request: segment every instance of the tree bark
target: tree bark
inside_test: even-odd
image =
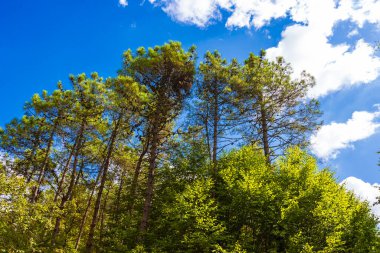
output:
[[[218,98],[217,83],[214,83],[213,95],[214,99],[213,124],[213,161],[212,159],[213,165],[213,174],[214,179],[215,179],[217,171],[217,158],[218,138],[218,131],[219,113]]]
[[[148,175],[146,195],[143,209],[143,213],[139,229],[139,234],[138,241],[142,241],[145,233],[147,229],[149,216],[152,202],[154,185],[154,174],[156,166],[157,151],[158,147],[159,137],[158,138],[159,133],[158,126],[157,128],[155,123],[153,128],[154,130],[152,138],[152,141],[149,154],[149,162]]]
[[[129,201],[127,209],[127,211],[131,214],[133,210],[134,204],[134,199],[135,197],[138,180],[139,174],[140,176],[141,167],[144,157],[147,152],[149,145],[149,141],[148,139],[146,144],[145,144],[141,153],[136,164],[135,170],[130,192]]]
[[[205,127],[206,137],[208,152],[209,158],[211,162],[212,160],[212,154],[210,142],[209,129],[208,125],[209,123],[208,124],[209,118],[209,106],[207,102],[206,106],[207,106],[206,112],[207,112],[205,119]]]
[[[28,173],[28,168],[25,168],[25,177],[27,178],[26,182],[29,183],[31,180],[36,170],[36,167],[34,163],[36,152],[38,148],[40,140],[40,129],[38,132],[38,137],[34,142],[34,144],[31,153],[29,157],[29,161],[27,166],[32,168],[29,174]]]
[[[116,197],[114,209],[113,219],[117,221],[119,219],[120,207],[121,194],[123,189],[124,183],[125,172],[123,170],[120,174],[118,189],[116,193]]]
[[[95,192],[96,187],[100,178],[101,172],[101,170],[98,174],[94,184],[94,187],[92,188],[90,196],[87,202],[86,208],[81,221],[80,230],[77,237],[75,247],[76,251],[78,249],[82,234],[83,234],[84,226],[86,222],[87,216],[89,209],[90,206],[92,201],[93,196]]]
[[[101,243],[103,239],[104,226],[105,216],[105,210],[107,206],[107,204],[109,193],[112,187],[112,184],[107,190],[107,192],[104,198],[104,202],[102,206],[101,211],[100,218],[101,216],[100,226],[100,230],[99,243]]]
[[[75,147],[74,161],[73,162],[71,178],[69,186],[65,195],[62,197],[61,202],[59,208],[61,210],[63,210],[66,202],[70,199],[73,193],[74,185],[76,177],[76,172],[80,151],[83,145],[84,140],[83,135],[84,134],[85,122],[83,122],[79,131],[77,140],[74,147]],[[55,239],[59,232],[61,220],[62,218],[60,215],[56,220],[55,226],[52,237],[52,243],[54,246],[55,242]]]
[[[57,202],[60,192],[61,193],[64,180],[65,180],[66,174],[72,159],[72,158],[75,148],[77,141],[77,139],[73,147],[70,152],[69,156],[67,160],[62,173],[61,178],[58,184],[58,187],[56,193],[54,197],[54,202]]]
[[[266,111],[265,106],[262,95],[260,95],[260,109],[261,121],[262,135],[262,139],[264,150],[264,154],[266,158],[268,164],[270,164],[270,151],[268,135],[268,128]]]
[[[94,211],[89,233],[86,245],[86,252],[92,252],[93,248],[93,241],[95,232],[95,228],[98,220],[98,215],[100,207],[102,195],[107,177],[108,170],[111,157],[113,152],[114,144],[116,140],[121,120],[122,115],[120,114],[118,117],[114,130],[112,132],[107,154],[104,164],[104,166],[99,187],[97,196],[94,208]]]
[[[47,167],[51,149],[53,142],[54,137],[58,124],[59,119],[58,121],[59,116],[58,116],[54,123],[54,124],[49,137],[48,144],[45,156],[43,162],[42,167],[41,167],[37,182],[37,186],[35,186],[32,192],[31,201],[32,203],[36,202],[39,193],[40,187],[41,185],[45,175],[46,167]]]

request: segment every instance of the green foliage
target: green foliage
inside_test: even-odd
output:
[[[199,66],[199,73],[200,77],[197,83],[196,92],[196,102],[194,114],[196,123],[201,126],[206,140],[209,156],[212,161],[216,165],[218,155],[223,151],[224,147],[231,145],[231,139],[226,137],[237,123],[237,111],[234,105],[234,100],[236,96],[233,92],[232,87],[233,79],[237,77],[239,72],[239,65],[235,59],[229,64],[222,57],[218,51],[214,51],[213,53],[209,52],[205,54],[204,59]]]
[[[219,191],[223,215],[227,222],[227,230],[244,248],[250,252],[311,252],[376,252],[379,236],[376,227],[377,222],[370,213],[368,205],[359,201],[337,184],[331,173],[326,169],[318,170],[314,159],[298,148],[288,149],[285,156],[280,158],[273,166],[266,166],[265,158],[251,147],[247,147],[227,155],[221,162],[221,179],[224,184]]]
[[[223,233],[224,229],[223,225],[217,220],[217,205],[211,196],[211,192],[213,184],[210,179],[205,180],[199,179],[186,186],[184,191],[175,195],[175,200],[161,210],[161,226],[164,226],[166,232],[163,238],[158,240],[158,244],[164,252],[210,252],[220,239]]]
[[[293,71],[291,66],[281,56],[272,62],[265,58],[265,51],[261,51],[260,55],[250,54],[239,73],[239,78],[235,78],[233,86],[237,94],[237,98],[241,115],[245,122],[239,130],[248,143],[254,143],[261,146],[269,160],[279,154],[282,154],[288,146],[297,145],[303,147],[307,146],[309,134],[316,129],[321,124],[318,119],[321,114],[319,107],[319,102],[315,99],[309,99],[307,95],[309,90],[315,85],[315,79],[304,71],[297,79],[292,78]]]
[[[42,252],[47,249],[48,246],[45,240],[46,236],[46,232],[52,229],[51,216],[52,204],[49,194],[46,195],[41,203],[30,203],[29,198],[25,194],[32,186],[27,184],[24,177],[8,173],[0,166],[0,251],[13,252]]]
[[[313,84],[313,78],[304,73],[299,80],[291,80],[291,67],[280,58],[273,62],[251,54],[242,66],[235,60],[228,64],[218,52],[207,53],[199,68],[195,68],[196,53],[194,46],[185,51],[179,42],[170,42],[150,49],[140,48],[134,53],[130,50],[124,53],[123,66],[118,75],[104,80],[98,74],[69,76],[71,87],[67,90],[60,81],[53,92],[44,91],[35,95],[26,103],[24,115],[0,129],[0,252],[234,252],[379,252],[380,244],[378,223],[371,213],[368,204],[360,201],[338,184],[329,169],[318,169],[315,159],[297,147],[284,149],[292,144],[307,145],[307,134],[318,126],[318,101],[305,100],[307,91]],[[250,137],[253,145],[220,154],[224,146],[235,141],[241,143],[245,137]],[[195,105],[197,118],[185,116],[194,112],[182,107],[190,94],[196,95],[189,103]],[[199,78],[195,91],[193,85],[197,72]],[[270,158],[282,153],[286,154],[274,161]],[[239,125],[248,131],[239,131]]]

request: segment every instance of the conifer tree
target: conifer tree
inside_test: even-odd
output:
[[[145,92],[145,88],[138,83],[134,82],[131,77],[120,76],[115,79],[107,79],[107,85],[109,89],[108,99],[109,99],[106,112],[110,127],[108,141],[103,161],[98,171],[100,183],[97,190],[97,195],[95,201],[94,210],[86,245],[86,251],[91,252],[93,248],[93,241],[96,227],[99,217],[99,211],[101,204],[103,193],[107,179],[108,173],[112,158],[119,141],[127,139],[131,137],[134,128],[139,116],[138,113],[144,105],[144,102],[147,101],[147,95]]]
[[[120,74],[133,77],[138,82],[146,87],[150,94],[150,100],[148,105],[143,112],[145,140],[150,144],[142,144],[149,147],[148,153],[149,159],[147,183],[144,207],[140,227],[140,235],[143,236],[147,229],[150,209],[151,209],[154,187],[154,175],[157,164],[157,159],[161,145],[168,136],[166,129],[178,115],[181,112],[183,101],[188,95],[193,82],[195,71],[194,63],[195,57],[195,51],[192,46],[186,53],[179,42],[169,42],[169,43],[149,49],[139,48],[135,57],[129,49],[124,54],[124,65]]]
[[[329,169],[319,169],[314,158],[301,148],[307,145],[308,134],[318,127],[318,101],[307,98],[307,91],[314,83],[313,78],[304,73],[294,81],[290,67],[281,57],[274,61],[267,60],[263,51],[260,56],[250,55],[242,66],[235,59],[228,63],[218,52],[206,53],[204,60],[197,69],[199,79],[195,90],[191,90],[196,72],[194,47],[186,52],[178,41],[147,49],[139,48],[136,53],[125,51],[123,68],[116,77],[104,79],[97,74],[70,76],[72,86],[67,89],[59,82],[56,90],[35,95],[26,103],[24,115],[13,120],[0,131],[0,252],[280,252],[376,252],[380,247],[378,223],[367,203],[361,201],[338,184]],[[235,137],[242,144],[257,144],[243,147],[234,146],[234,151],[223,147],[235,141]],[[184,128],[184,113],[195,113],[191,123]],[[186,111],[185,102],[194,105],[195,111]],[[194,93],[194,100],[185,100]]]
[[[305,72],[302,73],[300,78],[293,80],[292,75],[292,68],[282,57],[278,57],[275,61],[270,61],[265,58],[265,51],[261,51],[260,56],[250,54],[242,69],[241,76],[241,80],[235,83],[235,88],[240,97],[241,117],[246,120],[241,129],[244,138],[250,143],[256,143],[261,146],[269,162],[271,158],[277,155],[286,149],[286,147],[293,145],[307,146],[308,142],[308,134],[317,129],[320,124],[318,118],[321,113],[319,110],[319,102],[315,99],[308,99],[307,94],[308,90],[315,84],[314,78]]]
[[[106,90],[101,78],[98,77],[97,73],[93,73],[89,79],[84,73],[75,77],[70,75],[70,80],[73,87],[72,93],[76,102],[73,106],[67,119],[65,130],[69,144],[67,145],[68,153],[67,159],[62,170],[60,172],[60,177],[54,200],[58,201],[60,197],[59,206],[61,211],[65,208],[66,202],[72,199],[74,194],[75,188],[84,167],[79,164],[91,158],[86,156],[84,151],[92,138],[91,134],[96,134],[99,123],[105,110],[104,106]],[[54,245],[56,237],[59,233],[62,216],[56,218],[54,230],[52,236],[52,244]],[[71,174],[66,178],[69,169],[71,169]]]
[[[203,128],[210,158],[213,165],[213,174],[216,175],[217,161],[218,155],[225,147],[234,143],[234,138],[232,136],[233,131],[237,124],[236,111],[234,104],[234,95],[231,87],[232,81],[236,76],[239,70],[239,67],[235,59],[229,64],[222,57],[218,51],[212,52],[207,52],[204,57],[204,61],[200,64],[199,69],[200,80],[198,80],[195,113],[198,122]]]

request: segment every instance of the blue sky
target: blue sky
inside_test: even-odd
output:
[[[52,91],[59,80],[68,85],[68,75],[97,71],[102,77],[114,76],[121,65],[122,52],[128,48],[135,49],[140,46],[153,46],[172,40],[180,40],[185,47],[195,44],[200,58],[206,50],[218,50],[228,59],[235,57],[241,61],[251,52],[257,53],[261,49],[268,49],[268,58],[282,55],[294,66],[295,72],[305,69],[317,78],[317,84],[309,96],[319,98],[322,106],[324,126],[312,138],[312,150],[324,166],[328,166],[335,171],[339,181],[349,177],[354,177],[371,184],[380,182],[379,156],[375,153],[380,150],[380,108],[376,106],[380,101],[380,54],[373,49],[374,43],[380,39],[380,1],[370,0],[347,0],[343,1],[325,0],[298,1],[294,0],[261,1],[225,0],[146,0],[126,1],[110,0],[37,0],[33,1],[14,0],[0,2],[0,67],[1,79],[0,108],[0,126],[3,126],[13,118],[21,116],[23,104],[35,93],[44,89]]]

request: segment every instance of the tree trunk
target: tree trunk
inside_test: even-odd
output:
[[[127,209],[127,211],[131,214],[133,210],[134,204],[134,199],[135,197],[138,180],[139,174],[140,176],[141,167],[143,160],[144,157],[147,152],[149,145],[149,140],[147,140],[147,142],[144,146],[142,151],[139,157],[136,165],[133,179],[130,192],[129,201]]]
[[[265,106],[262,95],[260,97],[260,108],[261,120],[262,136],[262,140],[264,148],[264,153],[267,160],[267,163],[270,164],[270,152],[268,136],[268,131],[267,118]]]
[[[72,159],[72,158],[75,148],[77,141],[77,139],[73,147],[70,152],[69,156],[64,167],[60,181],[59,181],[57,190],[54,198],[54,202],[57,202],[60,192],[61,194],[63,184],[65,179],[66,174]]]
[[[217,171],[217,158],[218,138],[218,131],[219,113],[218,98],[217,83],[213,84],[215,85],[213,91],[214,102],[213,121],[213,161],[212,159],[213,165],[213,175],[214,179],[215,179]]]
[[[104,198],[104,202],[101,209],[101,213],[100,215],[101,219],[100,224],[99,243],[101,243],[103,239],[104,226],[105,216],[105,211],[107,204],[109,193],[112,187],[112,184],[107,190],[107,192]]]
[[[120,173],[119,178],[119,182],[118,189],[116,193],[116,198],[115,202],[114,211],[113,219],[117,221],[119,217],[120,207],[121,194],[123,189],[124,183],[124,178],[126,173],[125,170],[122,170]]]
[[[103,172],[101,178],[100,185],[98,191],[97,198],[95,203],[93,216],[87,241],[86,246],[86,252],[92,252],[93,248],[93,241],[95,232],[95,228],[97,223],[99,210],[100,208],[101,200],[103,191],[107,177],[108,170],[110,161],[113,151],[115,141],[117,137],[119,125],[120,125],[122,116],[121,113],[118,117],[114,130],[112,132],[107,154],[104,164]]]
[[[144,204],[143,213],[142,219],[140,224],[138,241],[142,241],[145,233],[147,229],[149,216],[152,202],[154,185],[154,174],[156,166],[156,162],[158,145],[159,140],[158,133],[158,128],[154,126],[153,129],[154,132],[152,138],[152,143],[150,148],[149,157],[149,163],[148,174],[147,187],[145,200]]]
[[[83,145],[84,140],[83,135],[84,134],[85,122],[83,121],[80,128],[78,135],[78,137],[74,146],[75,151],[71,177],[70,183],[66,193],[62,198],[61,201],[59,208],[61,210],[63,210],[66,202],[71,198],[74,186],[76,175],[76,170],[79,157],[80,151]],[[52,237],[52,243],[54,246],[55,242],[55,239],[59,232],[61,220],[62,218],[60,215],[56,220],[55,226]]]
[[[95,192],[96,187],[100,178],[101,172],[101,170],[98,174],[93,187],[89,198],[87,202],[86,208],[82,218],[80,228],[76,241],[75,247],[76,251],[78,249],[82,234],[83,234],[84,225],[85,225],[89,208],[91,204],[93,196]]]
[[[207,106],[206,112],[207,112],[205,119],[205,126],[206,138],[209,158],[211,162],[212,160],[212,154],[210,142],[210,136],[208,127],[209,115],[209,106],[207,102],[206,106]]]
[[[48,144],[45,156],[43,162],[42,167],[41,167],[37,182],[37,186],[35,186],[32,192],[31,201],[32,203],[36,202],[39,193],[40,187],[41,185],[45,175],[46,167],[47,167],[51,149],[53,142],[54,137],[58,124],[58,117],[55,121],[49,137]]]
[[[264,154],[266,158],[268,165],[270,164],[270,149],[269,144],[268,129],[268,125],[266,111],[265,105],[264,96],[262,88],[258,91],[258,100],[260,107],[261,124],[262,136],[262,141],[264,150]],[[260,67],[262,64],[265,56],[265,52],[262,50],[260,53]]]
[[[34,163],[36,152],[37,151],[40,140],[40,136],[38,136],[37,140],[35,140],[31,153],[29,157],[29,161],[27,167],[31,166],[30,167],[32,168],[30,173],[28,175],[28,168],[25,168],[25,177],[27,178],[26,182],[29,183],[31,180],[35,172],[36,168],[35,164]],[[40,129],[38,133],[39,135],[40,133]]]
[[[75,187],[78,185],[79,179],[83,172],[84,164],[84,158],[83,160],[82,158],[81,163],[78,173],[76,173],[76,177],[75,179],[73,188],[72,193],[69,197],[69,200],[72,200],[73,196],[74,191],[75,193]]]

